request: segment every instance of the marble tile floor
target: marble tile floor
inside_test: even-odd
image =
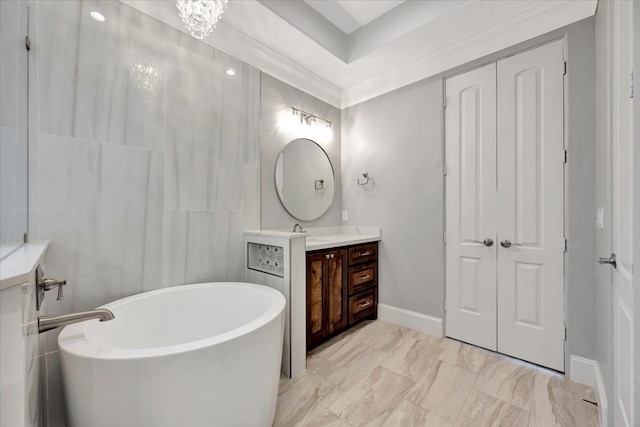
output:
[[[438,338],[380,320],[362,323],[316,348],[307,357],[307,372],[294,379],[282,378],[280,382],[279,398],[274,426],[308,426],[331,427],[368,426],[398,427],[403,426],[430,426],[437,427],[470,426],[585,427],[598,426],[597,406],[582,399],[595,402],[595,396],[592,388],[569,380],[559,373],[447,338]]]

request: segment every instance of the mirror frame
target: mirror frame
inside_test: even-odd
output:
[[[315,221],[321,218],[329,211],[335,200],[336,186],[335,170],[331,159],[325,149],[315,141],[309,138],[295,138],[291,140],[279,151],[274,164],[273,177],[274,188],[280,204],[287,213],[296,220],[307,222]],[[329,164],[333,178],[333,191],[330,202],[325,210],[320,214],[312,219],[302,219],[293,214],[287,207],[282,199],[278,189],[277,174],[277,167],[279,156],[284,156],[284,152],[288,145],[299,140],[306,140],[316,145],[325,156]]]

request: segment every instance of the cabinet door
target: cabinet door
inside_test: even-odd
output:
[[[346,250],[340,250],[330,251],[328,260],[325,256],[327,264],[327,290],[328,330],[329,335],[346,327],[348,322],[347,311],[347,289]]]
[[[324,295],[324,288],[326,264],[325,253],[307,254],[307,276],[306,280],[307,286],[307,348],[316,343],[326,336],[326,316],[323,301],[325,300]]]

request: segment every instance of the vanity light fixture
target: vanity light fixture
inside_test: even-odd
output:
[[[301,110],[291,106],[292,115],[299,118],[300,124],[305,124],[309,126],[315,125],[319,122],[327,128],[332,128],[332,122]]]
[[[106,21],[105,20],[105,17],[100,12],[96,11],[91,11],[90,14],[91,17],[97,21],[102,22]]]
[[[291,106],[283,106],[279,113],[278,120],[278,127],[292,139],[301,138],[306,138],[319,143],[324,146],[331,144],[333,137],[333,127],[332,122],[312,114]]]
[[[197,39],[202,39],[210,34],[226,8],[228,0],[176,0],[176,6],[179,11],[179,15],[191,35]]]

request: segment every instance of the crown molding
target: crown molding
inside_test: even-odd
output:
[[[564,0],[560,1],[547,2],[544,8],[532,6],[509,19],[505,19],[501,25],[490,25],[445,44],[417,58],[409,63],[342,90],[342,108],[346,108],[427,78],[432,77],[475,60],[558,29],[594,15],[597,7],[597,0],[582,1]]]
[[[363,58],[348,64],[343,62],[256,0],[236,1],[236,9],[218,23],[213,37],[204,38],[204,42],[238,59],[283,82],[338,108],[346,108],[426,78],[435,76],[457,67],[563,27],[595,14],[598,0],[526,0],[498,2],[494,0],[478,0],[470,2],[394,41]],[[174,1],[160,0],[119,0],[181,31],[186,32],[175,10]],[[426,47],[428,39],[428,51],[407,61],[411,47]]]

